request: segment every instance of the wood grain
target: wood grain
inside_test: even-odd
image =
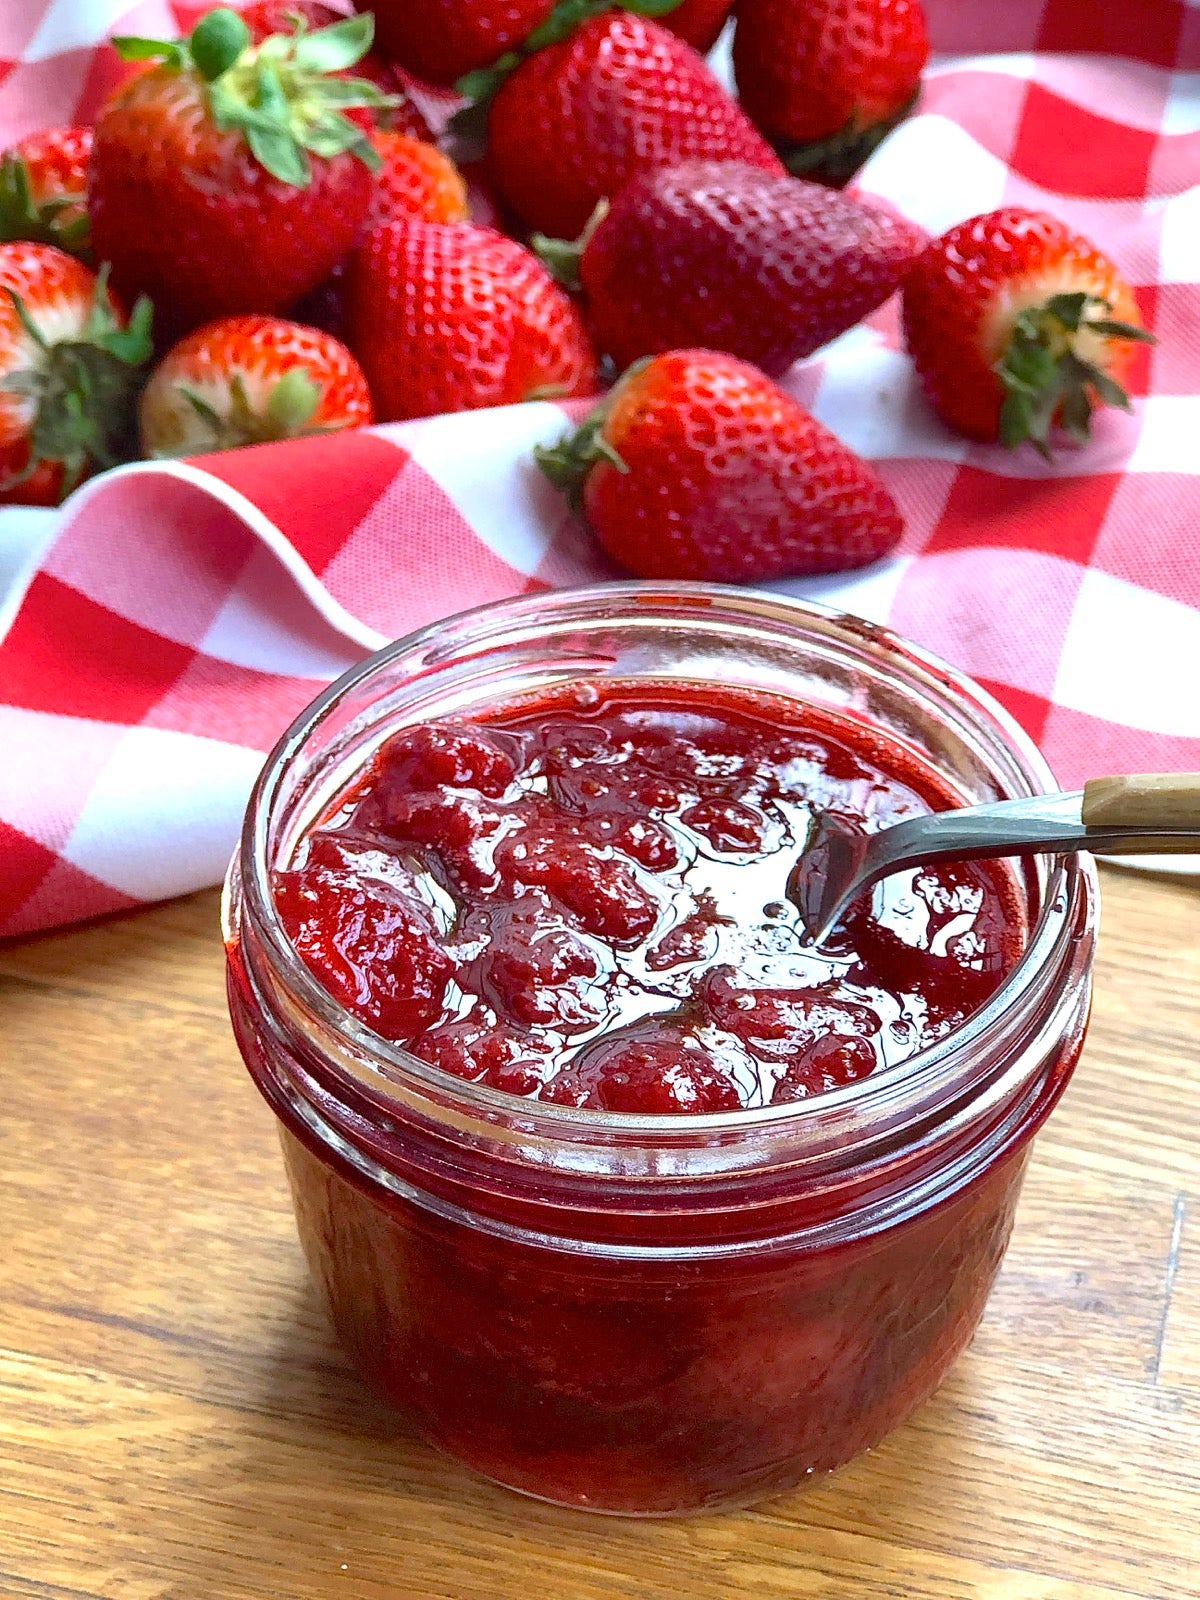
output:
[[[1108,871],[1094,1023],[1076,1082],[1037,1145],[1010,1254],[975,1343],[936,1398],[878,1451],[817,1486],[739,1514],[672,1523],[593,1519],[528,1503],[478,1481],[407,1434],[360,1390],[317,1312],[299,1257],[271,1120],[237,1060],[225,1018],[215,895],[205,894],[115,922],[1,948],[0,1387],[0,1595],[5,1600],[543,1600],[714,1600],[735,1595],[828,1600],[1195,1600],[1200,1577],[1200,886]]]

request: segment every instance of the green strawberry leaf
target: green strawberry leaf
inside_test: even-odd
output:
[[[176,70],[184,70],[190,63],[190,55],[186,44],[179,41],[164,41],[136,36],[113,36],[109,42],[121,60],[128,62],[159,60]]]
[[[18,318],[25,332],[40,350],[47,352],[50,348],[42,332],[30,315],[22,297],[6,285],[5,290],[16,312]]]
[[[374,34],[374,18],[370,12],[364,12],[311,32],[301,31],[297,33],[291,57],[299,70],[316,73],[328,73],[346,69],[356,64],[370,50]]]
[[[321,398],[321,386],[311,379],[306,368],[296,367],[288,370],[273,386],[267,402],[267,419],[276,432],[275,437],[292,437],[302,433],[313,418]]]
[[[1107,338],[1125,339],[1153,345],[1158,342],[1156,337],[1145,328],[1119,321],[1107,319],[1088,320],[1086,325],[1090,330]]]
[[[331,113],[318,118],[305,130],[304,147],[320,157],[330,158],[347,150],[355,149],[363,138],[362,131],[340,113]]]
[[[304,150],[290,131],[280,128],[265,128],[259,125],[249,125],[244,130],[246,140],[255,158],[272,176],[293,187],[306,188],[311,181],[311,165]]]
[[[255,79],[254,107],[261,117],[282,126],[286,125],[289,115],[289,107],[277,69],[269,63],[260,59],[257,64]]]
[[[238,60],[250,45],[250,32],[244,20],[234,11],[223,7],[209,12],[198,21],[188,39],[188,49],[193,63],[203,79],[211,83],[225,74]]]
[[[1056,319],[1068,333],[1078,331],[1086,309],[1091,304],[1097,304],[1106,309],[1112,309],[1106,301],[1098,301],[1083,291],[1055,294],[1041,306],[1030,308],[1023,316],[1035,318],[1035,333],[1036,322],[1046,315]]]

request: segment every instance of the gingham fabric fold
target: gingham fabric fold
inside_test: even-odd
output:
[[[888,622],[982,679],[1033,733],[1064,784],[1101,771],[1200,767],[1200,8],[1162,0],[1106,5],[1080,0],[939,0],[929,6],[936,50],[919,113],[885,142],[860,180],[932,231],[1007,201],[1045,206],[1093,238],[1128,276],[1160,344],[1141,359],[1133,414],[1103,413],[1090,448],[1062,451],[1055,464],[954,438],[925,409],[897,340],[895,304],[790,375],[789,386],[819,417],[878,465],[908,520],[900,554],[861,575],[779,585]],[[220,878],[262,753],[319,687],[378,643],[458,609],[512,593],[613,575],[530,463],[530,447],[562,430],[564,410],[539,403],[114,472],[79,490],[20,572],[15,515],[0,513],[0,935],[13,935],[187,891]],[[115,74],[104,34],[177,32],[203,8],[103,0],[9,0],[0,7],[0,144],[41,126],[90,115]]]

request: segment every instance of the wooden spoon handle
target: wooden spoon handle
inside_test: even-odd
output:
[[[1151,829],[1192,828],[1200,830],[1200,773],[1162,773],[1103,777],[1092,780],[1085,785],[1082,804],[1082,822],[1089,827],[1122,827]]]

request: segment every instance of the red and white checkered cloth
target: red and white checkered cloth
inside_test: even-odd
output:
[[[897,341],[894,305],[792,374],[794,392],[854,447],[877,461],[908,522],[899,555],[857,577],[780,585],[886,621],[980,678],[1023,721],[1066,784],[1098,772],[1200,767],[1200,10],[1177,0],[927,0],[936,49],[919,114],[883,145],[860,180],[933,231],[1006,201],[1043,206],[1074,224],[1117,260],[1161,343],[1141,359],[1133,414],[1103,413],[1092,444],[1046,465],[1032,452],[970,445],[946,432],[924,406]],[[220,878],[262,753],[321,684],[385,640],[460,608],[512,593],[611,575],[528,458],[532,444],[557,436],[565,417],[553,404],[534,404],[108,473],[79,491],[17,572],[27,523],[0,514],[0,934],[13,935],[187,891]],[[96,41],[112,31],[160,34],[187,26],[201,8],[110,0],[4,0],[0,7],[0,141],[92,114],[115,69]]]

